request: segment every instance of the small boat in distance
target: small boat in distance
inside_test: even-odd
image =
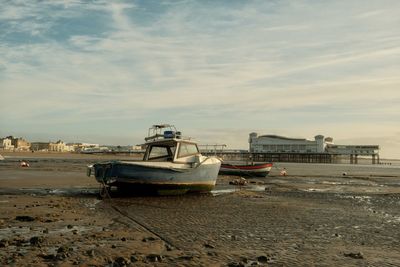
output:
[[[232,175],[237,175],[247,177],[266,177],[269,173],[273,165],[272,163],[250,164],[230,164],[222,162],[219,174]]]
[[[149,130],[148,135],[145,139],[145,144],[146,150],[142,161],[112,161],[97,163],[88,167],[87,175],[90,176],[93,169],[96,180],[104,186],[107,190],[112,186],[125,190],[131,190],[137,192],[151,192],[163,195],[178,194],[182,194],[191,191],[211,191],[215,186],[221,162],[217,157],[209,157],[201,155],[196,143],[189,138],[184,138],[181,134],[173,125],[162,124],[160,125],[154,125]]]

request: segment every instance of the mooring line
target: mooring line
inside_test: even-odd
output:
[[[156,232],[149,227],[143,223],[140,222],[131,216],[130,216],[125,212],[121,210],[114,204],[113,205],[113,200],[110,195],[106,185],[102,180],[103,190],[107,193],[104,195],[106,195],[110,203],[110,206],[116,211],[120,214],[125,217],[142,227],[146,230],[159,238],[170,246],[174,247],[176,249],[180,250],[180,248],[172,243],[171,241],[164,237],[160,234]],[[100,194],[103,198],[104,200],[103,194]]]

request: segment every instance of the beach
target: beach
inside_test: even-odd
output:
[[[98,195],[100,186],[93,177],[86,177],[86,166],[97,161],[113,159],[137,160],[137,157],[116,155],[95,155],[44,153],[1,153],[5,158],[0,164],[0,265],[9,266],[244,266],[400,266],[400,167],[391,165],[307,164],[277,163],[267,178],[244,177],[248,183],[244,186],[229,185],[237,177],[220,175],[215,190],[208,194],[191,194],[176,196],[129,195],[113,192],[103,200]],[[29,161],[30,167],[19,167],[22,159]],[[280,172],[285,167],[288,176],[280,176]]]

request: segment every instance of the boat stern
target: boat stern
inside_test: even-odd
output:
[[[114,163],[112,162],[104,162],[102,163],[97,163],[90,165],[87,166],[86,174],[88,177],[93,176],[94,176],[97,182],[107,184],[111,184],[117,181],[116,180],[115,178],[112,178],[116,175],[113,175],[113,167]]]

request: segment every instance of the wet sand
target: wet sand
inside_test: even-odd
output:
[[[220,176],[216,188],[212,194],[195,194],[165,197],[149,196],[128,196],[113,192],[110,199],[100,199],[97,194],[100,185],[84,174],[86,165],[95,161],[121,157],[114,156],[39,154],[5,155],[6,160],[0,162],[0,265],[21,266],[199,266],[250,266],[254,265],[275,266],[400,266],[400,168],[395,166],[370,166],[278,163],[267,178],[248,178],[247,186],[233,186],[228,183],[237,177]],[[22,157],[30,161],[30,168],[20,168],[19,161]],[[287,168],[288,176],[278,176],[282,167]]]

